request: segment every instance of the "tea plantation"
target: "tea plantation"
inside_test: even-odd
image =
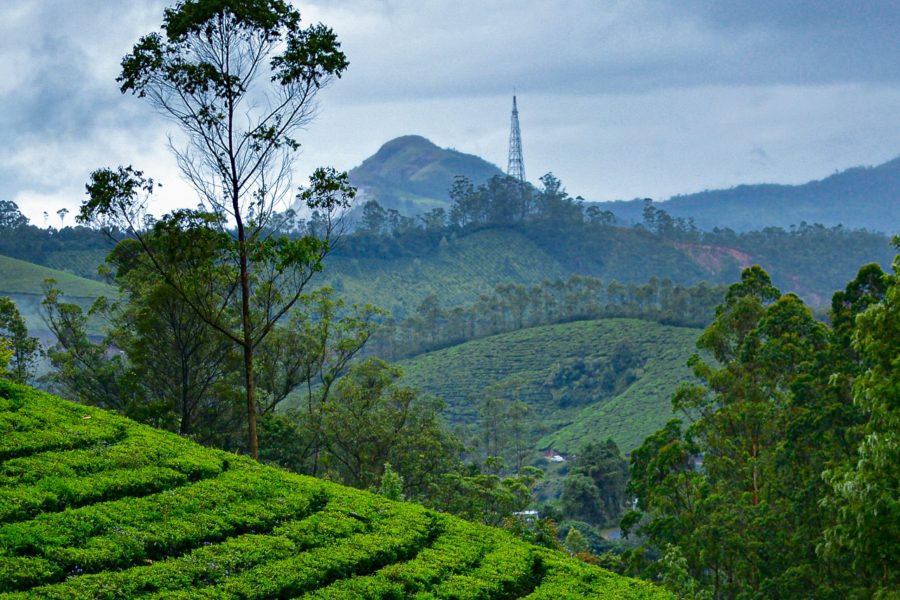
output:
[[[0,598],[335,598],[668,598],[665,592],[649,584],[614,575],[561,554],[526,544],[502,531],[477,525],[409,503],[392,502],[376,495],[260,465],[244,457],[204,448],[177,436],[139,425],[110,413],[71,403],[32,389],[0,381]]]
[[[418,356],[400,363],[406,374],[404,383],[434,394],[447,402],[446,414],[451,423],[471,426],[478,422],[479,401],[490,394],[519,400],[527,404],[529,409],[527,420],[528,442],[535,448],[552,448],[575,454],[586,441],[612,438],[624,452],[629,452],[673,417],[670,398],[680,383],[690,380],[692,374],[686,364],[701,330],[632,319],[599,319],[528,328],[472,341]],[[607,362],[619,346],[627,343],[641,359],[643,365],[634,371],[634,382],[607,396],[595,395],[585,402],[566,405],[560,398],[571,393],[576,383],[554,381],[553,374],[587,362],[585,378],[594,378],[589,365]]]

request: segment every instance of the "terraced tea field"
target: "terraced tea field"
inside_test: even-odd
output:
[[[453,423],[471,427],[478,421],[481,402],[491,394],[525,402],[529,408],[527,420],[530,444],[536,449],[551,447],[559,451],[576,453],[584,442],[613,438],[623,452],[629,452],[672,417],[671,396],[679,384],[692,378],[687,363],[701,331],[633,319],[600,319],[529,328],[476,340],[418,356],[400,363],[405,373],[404,383],[438,396],[447,403],[446,416]],[[561,405],[557,398],[567,393],[565,386],[555,388],[550,375],[560,366],[584,359],[602,361],[608,359],[622,342],[629,344],[645,361],[633,383],[617,394],[574,406]]]
[[[204,448],[177,436],[142,426],[107,412],[70,403],[31,389],[0,381],[0,599],[21,598],[391,598],[669,598],[665,592],[647,583],[623,578],[549,550],[529,545],[502,531],[470,523],[408,503],[393,502],[376,495],[262,466],[244,457]]]

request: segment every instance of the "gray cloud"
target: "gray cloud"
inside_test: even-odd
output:
[[[298,4],[307,20],[322,21],[335,28],[351,61],[349,72],[322,95],[321,113],[304,137],[297,179],[321,163],[350,169],[392,137],[415,132],[505,166],[509,100],[513,87],[518,88],[528,173],[532,179],[552,169],[572,192],[596,199],[671,194],[753,181],[804,181],[850,165],[878,163],[900,153],[900,61],[895,60],[900,18],[895,2],[798,1],[762,0],[743,3],[693,0],[628,2],[509,0],[315,0]],[[129,3],[94,0],[39,0],[0,7],[0,128],[5,144],[0,150],[0,198],[17,199],[32,216],[46,208],[75,207],[89,171],[101,166],[133,162],[165,183],[164,205],[195,203],[165,148],[165,133],[172,128],[138,99],[120,94],[115,83],[119,61],[141,35],[157,27],[165,1]]]
[[[652,2],[604,3],[588,0],[560,2],[511,2],[435,1],[426,3],[401,0],[394,2],[319,2],[315,15],[325,14],[344,39],[354,64],[345,86],[347,98],[400,98],[505,93],[515,84],[524,92],[623,93],[702,85],[826,83],[898,81],[900,65],[895,58],[900,13],[889,3],[767,2]]]

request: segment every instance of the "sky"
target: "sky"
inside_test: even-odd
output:
[[[293,175],[299,184],[320,164],[350,170],[393,137],[420,134],[439,145],[478,155],[506,169],[511,95],[517,93],[526,175],[533,182],[551,170],[571,193],[593,201],[645,197],[664,200],[673,195],[758,182],[801,183],[853,166],[879,164],[900,155],[900,5],[897,1],[759,0],[736,1],[478,0],[315,0],[295,3],[307,23],[323,22],[334,29],[351,64],[345,75],[320,94],[317,117],[298,138],[303,147]],[[121,59],[141,36],[159,27],[165,0],[32,0],[0,3],[0,199],[13,200],[35,224],[60,225],[59,208],[78,209],[91,170],[130,163],[162,183],[154,212],[197,204],[197,197],[181,178],[166,141],[174,127],[139,98],[121,94],[115,81]]]

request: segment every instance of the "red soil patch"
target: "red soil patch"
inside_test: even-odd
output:
[[[675,243],[672,245],[690,258],[703,269],[712,274],[717,274],[721,272],[723,268],[723,262],[728,258],[735,259],[742,269],[753,265],[753,259],[751,255],[745,253],[732,248],[710,245]]]

